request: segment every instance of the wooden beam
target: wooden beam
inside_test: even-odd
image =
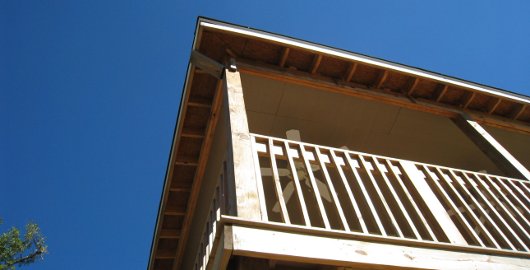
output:
[[[280,260],[287,260],[296,262],[322,264],[357,268],[384,269],[392,269],[392,267],[398,267],[418,269],[461,269],[508,269],[521,270],[530,268],[530,260],[523,258],[518,258],[441,250],[368,242],[357,240],[317,236],[272,230],[244,227],[232,225],[233,239],[233,255]]]
[[[393,245],[433,249],[436,250],[445,250],[459,252],[476,253],[488,255],[515,257],[530,259],[530,253],[523,251],[519,251],[507,249],[500,249],[470,245],[459,245],[443,242],[437,242],[426,240],[420,240],[409,238],[401,238],[384,236],[376,234],[368,234],[352,231],[349,232],[336,230],[329,230],[319,227],[309,227],[302,225],[296,225],[294,224],[288,225],[276,222],[260,221],[251,221],[231,216],[222,215],[221,219],[221,223],[227,225],[234,225],[278,231],[295,233],[323,237],[328,237],[338,239],[358,240],[360,241]]]
[[[457,116],[463,111],[458,108],[447,104],[438,104],[433,102],[418,100],[381,92],[359,86],[353,87],[339,83],[333,80],[322,77],[308,76],[308,73],[297,71],[279,69],[279,68],[246,60],[238,60],[240,72],[274,80],[302,85],[322,90],[375,101],[402,107],[409,109],[416,110],[452,118]],[[479,123],[495,127],[502,128],[526,134],[530,134],[530,126],[493,115],[486,114],[474,111],[470,111],[464,110]],[[418,83],[418,78],[411,82],[409,93],[415,89]]]
[[[351,81],[358,66],[359,65],[355,62],[352,62],[349,67],[346,75],[344,80],[346,81],[344,82],[349,82]]]
[[[257,76],[301,85],[310,87],[335,93],[343,94],[347,95],[404,107],[411,109],[423,111],[445,116],[450,117],[456,116],[460,111],[455,110],[433,104],[431,105],[423,101],[416,100],[412,101],[408,98],[377,91],[367,88],[355,87],[351,87],[347,85],[340,85],[332,80],[325,80],[325,78],[316,78],[307,75],[307,73],[296,71],[280,70],[242,60],[238,60],[239,65],[238,68],[241,73],[249,74]]]
[[[236,53],[233,52],[230,48],[226,48],[225,51],[229,56],[233,58],[237,58],[238,57]]]
[[[402,160],[399,163],[418,192],[421,198],[428,207],[436,221],[440,226],[447,237],[452,244],[463,245],[467,245],[467,242],[451,219],[444,207],[430,188],[423,175],[416,167],[413,162]]]
[[[175,259],[175,253],[171,250],[158,250],[155,256],[156,259]]]
[[[197,166],[198,164],[197,162],[193,162],[181,161],[177,161],[176,160],[175,165],[190,166]]]
[[[201,69],[197,68],[195,68],[194,71],[196,74],[209,74],[209,73]]]
[[[171,192],[184,192],[188,193],[192,191],[191,190],[190,187],[170,187],[169,190]]]
[[[188,201],[188,208],[184,217],[181,234],[182,236],[179,242],[176,255],[176,259],[173,265],[173,270],[177,270],[181,265],[184,254],[184,250],[189,236],[189,232],[195,209],[201,188],[202,181],[210,151],[215,130],[218,120],[219,113],[221,106],[223,94],[222,87],[222,80],[217,81],[216,89],[213,100],[212,106],[205,134],[205,138],[202,144],[199,157],[199,162],[197,163],[197,167]]]
[[[416,88],[418,84],[419,80],[419,78],[415,77],[417,78],[414,78],[407,92],[407,96],[412,96],[412,95]]]
[[[226,181],[233,181],[235,189],[232,194],[236,195],[236,202],[235,209],[228,209],[236,212],[228,213],[253,220],[261,220],[260,204],[255,171],[252,148],[252,143],[249,130],[246,112],[240,73],[237,71],[231,71],[227,69],[225,73],[225,77],[223,81],[224,87],[224,101],[226,105],[224,107],[227,111],[229,126],[228,142],[227,173]]]
[[[186,213],[186,211],[182,210],[167,210],[166,208],[166,212],[165,210],[164,215],[173,216],[184,216]]]
[[[181,137],[194,138],[200,138],[200,139],[204,138],[204,134],[189,132],[182,132],[181,135]]]
[[[322,59],[322,55],[318,54],[319,55],[315,55],[315,57],[314,57],[312,66],[310,74],[315,74],[319,67]]]
[[[498,107],[502,100],[501,98],[498,98],[494,105],[489,109],[488,114],[492,114],[496,109]]]
[[[290,50],[290,48],[289,47],[285,47],[283,50],[281,58],[279,64],[280,67],[284,67],[288,58]]]
[[[184,130],[184,128],[181,132],[180,136],[183,137],[196,137],[194,138],[204,137],[204,131],[195,129],[188,129]]]
[[[196,67],[215,77],[216,78],[220,79],[222,76],[224,68],[224,65],[195,50],[191,52],[190,61],[195,67]]]
[[[160,238],[171,239],[179,239],[180,237],[180,231],[178,230],[174,230],[164,229],[160,231],[160,235],[159,236]]]
[[[436,102],[440,102],[440,101],[443,97],[447,91],[448,89],[448,85],[441,85],[441,89],[438,94],[436,98]]]
[[[527,104],[523,104],[525,105],[522,105],[518,112],[514,115],[513,119],[516,120],[520,117],[527,107]]]
[[[211,104],[210,104],[199,102],[188,101],[187,105],[193,107],[207,108],[209,109],[211,108]]]
[[[469,95],[468,99],[465,102],[463,106],[464,109],[468,109],[467,108],[471,103],[475,97],[476,96],[476,92],[471,92]]]
[[[383,70],[378,77],[378,78],[375,83],[374,82],[373,88],[380,89],[383,84],[385,81],[388,75],[388,71],[387,70]]]
[[[479,123],[482,124],[493,127],[509,130],[523,134],[530,135],[530,126],[526,123],[519,123],[515,121],[506,119],[502,117],[494,115],[489,115],[489,114],[472,111],[467,110],[463,112],[466,112],[474,120]]]
[[[477,122],[472,120],[470,116],[465,114],[461,114],[456,118],[452,120],[470,139],[473,142],[478,146],[480,150],[486,154],[504,173],[511,177],[530,180],[530,172],[518,161]]]

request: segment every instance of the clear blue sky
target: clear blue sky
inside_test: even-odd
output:
[[[205,16],[320,43],[446,74],[528,95],[530,90],[530,1],[261,1],[257,4],[244,1],[104,1],[2,0],[0,4],[0,215],[5,222],[0,231],[12,225],[21,226],[31,220],[39,223],[48,240],[49,252],[44,261],[23,269],[144,269],[147,263],[168,156],[197,16]]]

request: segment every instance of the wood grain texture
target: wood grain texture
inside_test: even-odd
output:
[[[190,61],[194,66],[207,73],[219,79],[222,77],[224,66],[218,62],[199,52],[195,50],[191,52]]]
[[[258,258],[279,259],[308,263],[329,264],[339,266],[357,267],[370,265],[375,268],[396,267],[407,267],[425,269],[513,269],[521,270],[530,268],[530,261],[526,259],[487,255],[421,248],[361,241],[309,235],[265,229],[250,228],[233,225],[233,254]],[[384,260],[380,255],[384,253]]]
[[[234,178],[227,181],[234,181],[235,185],[236,205],[236,215],[253,220],[261,220],[261,213],[254,162],[254,156],[252,152],[252,145],[248,125],[248,121],[246,113],[241,80],[239,72],[226,70],[225,74],[224,85],[226,108],[228,112],[230,130],[229,139],[229,148],[228,167],[229,173]]]
[[[470,138],[470,140],[478,146],[480,150],[484,152],[499,168],[511,177],[530,180],[530,172],[518,161],[492,136],[478,123],[469,116],[461,113],[457,118],[453,119],[455,124],[461,129],[464,134]]]

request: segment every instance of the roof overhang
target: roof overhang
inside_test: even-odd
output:
[[[260,66],[270,70],[334,83],[338,86],[405,98],[413,102],[417,100],[445,108],[470,112],[509,126],[518,126],[519,131],[530,132],[530,97],[433,72],[338,49],[297,39],[250,28],[199,17],[197,24],[185,82],[159,209],[148,269],[178,269],[186,241],[201,182],[200,167],[204,165],[206,158],[201,153],[207,152],[209,132],[211,132],[218,103],[216,94],[221,89],[222,66],[228,66],[230,58],[243,62],[248,66]],[[203,69],[199,68],[197,63],[203,61]]]

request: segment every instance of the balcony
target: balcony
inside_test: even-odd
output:
[[[528,269],[530,238],[529,166],[530,128],[512,119],[499,119],[496,111],[519,120],[526,107],[517,107],[497,94],[486,100],[478,89],[457,90],[446,79],[435,81],[412,73],[407,75],[384,68],[377,70],[359,63],[350,63],[347,79],[329,80],[317,74],[305,74],[304,70],[277,68],[261,62],[249,61],[232,54],[229,66],[223,65],[205,51],[193,51],[188,77],[191,81],[184,95],[160,208],[150,268],[157,269],[231,269],[244,258],[268,260],[271,265],[280,262],[279,270],[297,264],[320,264],[326,267],[296,266],[300,269],[335,269],[342,267],[418,269],[451,268],[493,269],[498,268]],[[292,129],[298,130],[304,137],[289,140],[279,139]],[[510,110],[500,109],[509,104]],[[358,64],[360,72],[353,72]]]
[[[226,202],[231,196],[226,187],[227,183],[218,183],[211,204],[209,218],[205,227],[196,262],[196,269],[200,269],[216,256],[213,248],[221,224],[242,224],[246,226],[347,239],[358,239],[369,242],[406,246],[529,258],[530,234],[530,185],[528,181],[489,174],[434,165],[300,142],[255,134],[251,134],[252,148],[261,216],[261,220],[245,220],[228,214]]]
[[[527,181],[386,157],[258,135],[252,135],[254,142],[254,152],[259,158],[256,168],[259,174],[261,206],[264,220],[299,226],[398,239],[506,250],[528,252],[530,242],[529,203],[530,185]]]

